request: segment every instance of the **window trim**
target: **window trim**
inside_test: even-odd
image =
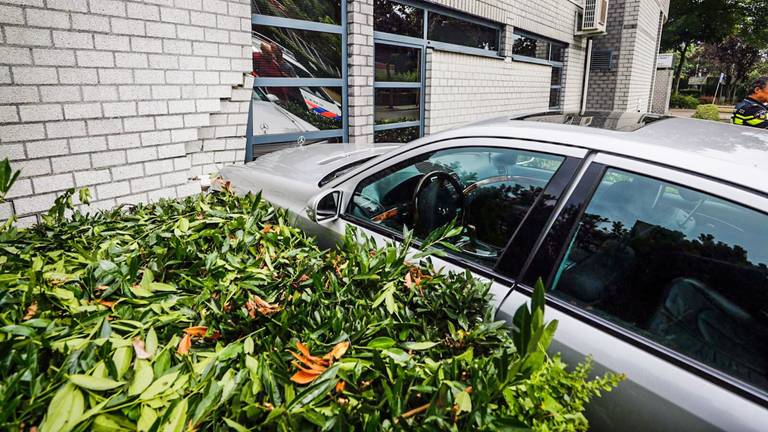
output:
[[[548,110],[556,111],[562,108],[563,104],[564,93],[562,90],[564,87],[563,81],[565,69],[565,61],[560,61],[552,60],[552,56],[553,46],[556,45],[562,48],[564,52],[564,58],[570,45],[564,42],[542,36],[523,30],[514,29],[513,34],[513,39],[517,36],[534,39],[548,43],[548,60],[512,53],[511,58],[516,61],[545,65],[560,69],[560,83],[557,85],[550,85],[550,90],[561,90],[557,104],[553,105],[548,105]],[[514,39],[510,50],[512,51],[514,47]]]
[[[552,222],[542,234],[538,246],[531,253],[530,261],[522,271],[513,290],[530,297],[533,291],[531,279],[528,273],[536,259],[549,260],[546,264],[549,270],[544,284],[547,290],[545,297],[548,305],[606,333],[662,359],[689,372],[762,406],[768,407],[768,389],[762,389],[663,345],[627,328],[558,298],[548,292],[551,282],[577,229],[578,224],[608,169],[612,168],[643,176],[651,179],[678,184],[768,215],[768,198],[754,192],[692,173],[674,169],[658,164],[605,153],[596,153],[582,177],[578,179],[572,192],[565,197],[566,203],[553,214]],[[539,252],[552,230],[553,225],[563,216],[563,209],[569,206],[577,206],[578,210],[568,224],[568,235],[560,239],[555,239],[558,249],[557,257],[553,261],[545,257],[539,258]]]

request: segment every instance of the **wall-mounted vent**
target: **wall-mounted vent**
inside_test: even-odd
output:
[[[600,71],[604,72],[613,70],[613,64],[614,50],[594,50],[592,53],[590,71]]]

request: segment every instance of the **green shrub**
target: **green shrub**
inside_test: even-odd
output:
[[[708,120],[716,121],[720,121],[720,115],[717,106],[713,104],[705,104],[697,106],[695,114],[694,112],[693,118]]]
[[[679,91],[680,94],[686,96],[690,96],[698,98],[701,94],[701,90],[697,89],[684,89]]]
[[[672,95],[670,99],[670,107],[674,108],[689,109],[695,109],[699,105],[699,101],[695,97],[681,94],[677,93]]]
[[[543,322],[543,287],[537,287],[530,309],[523,305],[515,315],[515,331],[493,320],[488,285],[466,273],[450,274],[435,269],[426,253],[406,258],[410,242],[382,247],[350,230],[338,250],[321,251],[307,234],[286,224],[286,215],[254,196],[237,197],[226,192],[88,216],[76,212],[67,220],[59,209],[31,230],[0,230],[0,318],[0,430],[82,431],[87,430],[281,430],[511,430],[517,428],[552,431],[587,430],[588,424],[582,413],[588,401],[615,386],[622,377],[614,375],[588,380],[589,361],[572,369],[545,352],[557,325]],[[421,247],[428,252],[458,231],[448,227],[433,234]],[[56,202],[59,207],[69,207],[73,190]]]

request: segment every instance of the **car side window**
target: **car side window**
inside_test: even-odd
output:
[[[762,389],[768,389],[768,279],[768,215],[716,197],[674,184],[623,171],[608,169],[579,222],[576,233],[566,251],[551,285],[552,294],[692,358]]]
[[[414,230],[416,237],[423,239],[432,231],[454,221],[463,227],[463,235],[453,241],[461,256],[483,265],[492,266],[531,206],[561,165],[565,157],[514,149],[487,147],[464,147],[442,150],[424,154],[384,170],[362,181],[357,187],[351,201],[348,213],[358,219],[401,233],[404,227]]]

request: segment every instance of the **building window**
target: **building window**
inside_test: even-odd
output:
[[[423,22],[425,10],[387,0],[375,0],[374,13],[374,29],[377,31],[407,36],[419,38],[423,38]]]
[[[489,55],[486,51],[493,55],[498,55],[501,25],[431,5],[415,6],[408,4],[404,4],[389,0],[375,0],[374,11],[374,30],[378,32],[429,40],[435,42],[435,48],[472,54]],[[425,35],[424,21],[426,20],[428,24]]]
[[[485,50],[498,51],[499,34],[498,29],[460,19],[452,16],[448,16],[437,13],[429,13],[428,39],[435,41],[466,46]]]
[[[435,49],[473,55],[498,57],[501,25],[436,6],[408,1],[407,4],[389,0],[374,0],[375,79],[374,84],[374,142],[409,142],[422,136],[424,132],[423,114],[424,108],[424,65],[426,61],[426,50],[428,46]]]
[[[562,94],[563,88],[563,71],[565,52],[567,45],[563,43],[524,32],[515,31],[512,51],[513,55],[520,57],[536,59],[543,63],[548,64],[552,67],[549,103],[549,109],[557,109],[561,107]]]
[[[347,139],[346,114],[346,90],[347,60],[344,54],[346,46],[346,1],[336,0],[251,0],[252,12],[253,67],[254,85],[249,122],[249,141],[246,153],[246,161],[282,146],[300,143],[336,142]]]

